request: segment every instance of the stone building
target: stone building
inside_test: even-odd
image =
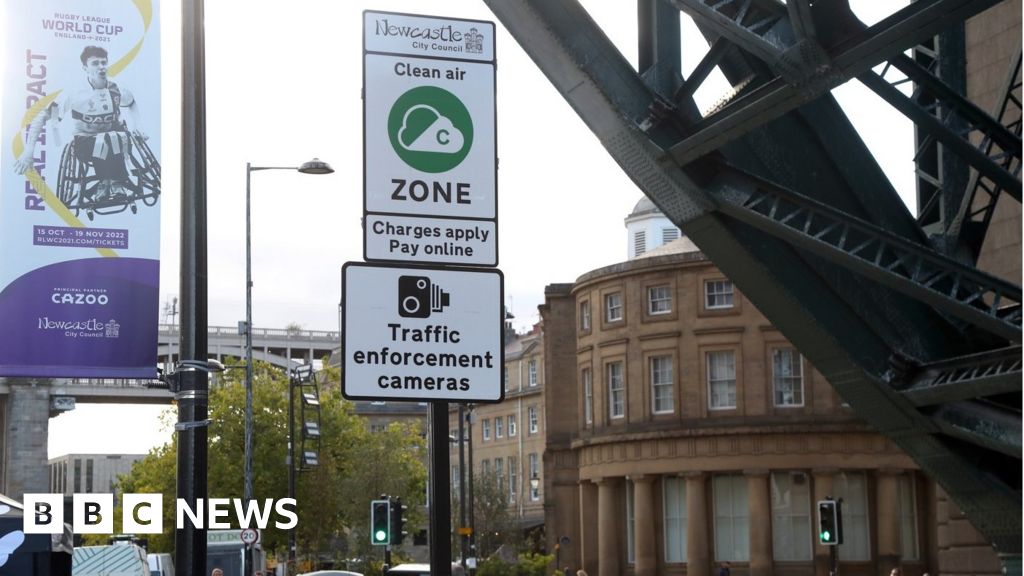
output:
[[[473,470],[480,476],[494,476],[507,497],[509,510],[523,536],[544,524],[543,475],[542,459],[545,448],[545,375],[542,332],[539,326],[524,334],[517,334],[507,325],[505,340],[503,375],[504,401],[493,404],[476,404],[468,411],[464,429],[468,442],[463,447],[467,470]],[[459,447],[457,442],[452,442],[450,454],[453,490],[458,490],[459,476]],[[457,405],[451,404],[449,427],[453,439],[458,437],[459,422]]]
[[[934,485],[891,441],[873,431],[844,404],[828,383],[700,251],[685,236],[627,261],[584,274],[573,284],[549,285],[541,311],[546,371],[547,448],[544,458],[546,528],[549,549],[560,541],[562,556],[595,576],[672,574],[709,575],[720,562],[730,562],[733,574],[828,574],[828,548],[818,544],[816,502],[831,497],[843,500],[844,543],[838,550],[842,574],[883,574],[899,563],[907,575],[933,571],[938,567]],[[649,209],[646,197],[635,206],[634,215]]]
[[[50,479],[49,488],[50,493],[59,493],[69,497],[76,493],[113,493],[119,476],[129,474],[134,463],[144,458],[146,454],[67,454],[49,460]]]

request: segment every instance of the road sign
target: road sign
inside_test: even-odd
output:
[[[490,266],[497,266],[497,203],[494,23],[368,11],[364,13],[364,215],[368,223],[372,218],[379,227],[364,226],[364,257],[371,261],[383,261]],[[411,242],[402,231],[410,226],[440,230],[444,236],[425,242]],[[489,234],[473,237],[457,232],[485,228]]]
[[[256,529],[250,528],[246,528],[240,531],[240,539],[245,545],[250,546],[256,543],[259,539],[259,533]]]
[[[368,260],[382,260],[442,264],[471,264],[487,266],[494,266],[497,262],[496,222],[489,220],[459,220],[390,215],[368,214],[365,219],[365,255]]]
[[[502,371],[504,356],[502,341],[503,278],[500,271],[464,268],[410,268],[349,262],[343,266],[342,312],[344,367],[342,374],[342,393],[348,399],[389,400],[433,400],[449,402],[497,402],[503,398]]]

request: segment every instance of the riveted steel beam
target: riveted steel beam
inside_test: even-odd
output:
[[[747,180],[745,187],[733,187],[720,197],[723,212],[759,229],[827,257],[832,261],[855,270],[892,288],[929,303],[942,311],[979,326],[1011,341],[1021,342],[1021,291],[1020,287],[962,264],[928,248],[901,238],[878,227],[754,176],[736,171],[734,178]]]
[[[903,396],[913,405],[920,407],[998,395],[1021,393],[1021,367],[1022,359],[1020,345],[933,363],[920,367],[919,375],[913,378],[908,388],[902,391]]]
[[[803,78],[797,85],[782,75],[770,79],[751,93],[743,95],[693,127],[682,140],[668,150],[678,164],[684,165],[817,97],[941,31],[948,24],[974,15],[995,4],[999,0],[918,0],[871,27],[865,27],[858,22],[850,22],[850,26],[863,26],[861,32],[832,46],[827,38],[819,38],[829,61],[809,57],[801,74],[789,73],[790,78]],[[704,0],[673,0],[674,4],[701,24],[707,26],[771,66],[779,66],[787,49],[793,46],[788,18],[783,14],[767,26],[764,18],[753,24],[744,24],[723,13],[723,5],[717,11]],[[763,5],[750,4],[765,11]],[[730,7],[734,2],[719,2]]]
[[[1022,456],[1021,438],[1022,434],[1021,420],[1019,410],[1015,413],[990,405],[975,401],[958,401],[944,404],[936,408],[931,417],[945,434],[955,437],[975,445],[1007,455],[1019,460]]]
[[[976,106],[951,90],[911,59],[901,54],[886,63],[901,71],[921,89],[934,97],[947,116],[939,118],[902,92],[880,74],[870,71],[858,76],[858,80],[914,122],[920,130],[924,130],[965,160],[983,176],[989,179],[1019,202],[1021,198],[1021,180],[1002,165],[1002,157],[992,158],[988,152],[971,143],[968,137],[973,133],[981,133],[983,144],[994,143],[1009,162],[1019,165],[1021,153],[1021,139]],[[958,133],[949,127],[957,120],[962,121],[967,131]]]
[[[484,0],[487,5],[533,59],[639,188],[713,260],[769,319],[808,358],[858,414],[890,438],[943,486],[974,524],[1000,551],[1012,555],[1021,553],[1020,487],[1008,484],[1005,475],[992,474],[966,444],[940,432],[940,423],[922,413],[899,392],[908,386],[896,360],[904,349],[922,351],[920,362],[961,353],[968,346],[962,334],[949,334],[942,324],[945,316],[876,282],[865,281],[834,261],[754,227],[731,213],[732,203],[726,201],[735,175],[712,161],[689,165],[666,151],[693,133],[691,119],[669,107],[631,67],[575,0]],[[765,125],[798,105],[784,100],[767,103],[788,108],[769,118],[759,117],[756,110],[747,108],[744,128],[704,150],[736,165],[759,161],[764,174],[779,174],[805,184],[801,191],[816,190],[833,205],[869,215],[869,223],[902,222],[907,214],[895,193],[875,195],[875,188],[865,189],[858,184],[874,168],[861,165],[859,151],[837,158],[838,147],[821,140],[857,140],[853,127],[833,113],[835,103],[822,97],[796,115]],[[819,42],[842,57],[843,72],[856,74],[933,34],[947,22],[981,10],[979,2],[920,0],[897,16],[841,42],[818,28]],[[765,152],[765,142],[806,152],[802,165],[768,161],[749,153]],[[858,289],[892,301],[880,311],[843,286],[851,276]],[[903,274],[917,263],[901,259],[886,263],[890,273]],[[749,93],[784,79],[757,78]],[[823,178],[836,187],[815,189],[813,183]],[[916,237],[917,226],[900,232],[905,238]],[[799,99],[813,93],[807,89],[794,92]],[[751,127],[763,127],[758,133],[745,136]],[[940,326],[941,334],[930,333],[932,326]],[[730,111],[745,95],[722,111]]]
[[[976,261],[999,197],[1003,189],[999,184],[986,178],[980,173],[973,173],[956,217],[947,228],[947,235],[955,237],[959,245],[967,247],[971,258]],[[995,114],[997,121],[1019,140],[1021,136],[1022,120],[1022,111],[1021,92],[1022,88],[1021,71],[1022,52],[1018,50],[1016,57],[1009,65],[1001,99],[996,107]],[[1019,154],[1003,154],[1001,158],[1001,167],[1020,179],[1021,159]],[[990,139],[982,142],[982,149],[987,156],[995,156],[995,142]],[[1017,200],[1020,201],[1019,188]]]

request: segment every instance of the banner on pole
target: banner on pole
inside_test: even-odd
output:
[[[0,324],[0,376],[155,378],[157,354],[161,169],[160,162],[160,45],[157,0],[43,0],[36,2],[8,2],[3,39],[5,54],[0,142]]]

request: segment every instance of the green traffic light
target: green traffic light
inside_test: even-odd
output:
[[[821,534],[821,539],[823,542],[827,542],[831,541],[831,533],[828,531],[823,531]]]
[[[375,537],[376,541],[381,542],[385,541],[387,537],[387,536],[386,532],[382,530],[379,530],[375,532]]]

